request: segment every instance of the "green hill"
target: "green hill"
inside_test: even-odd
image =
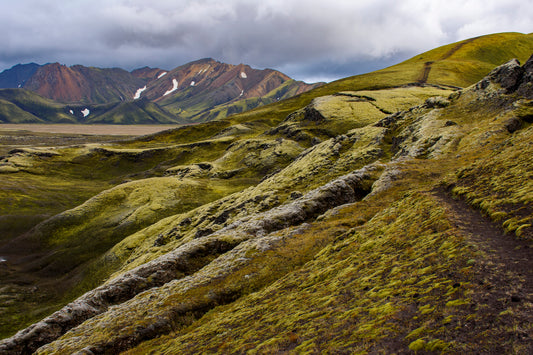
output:
[[[167,112],[156,104],[146,100],[143,99],[115,104],[113,108],[105,110],[103,113],[88,119],[85,123],[94,124],[173,124],[186,123],[186,121],[179,119]]]
[[[179,353],[530,353],[533,349],[533,338],[529,336],[531,317],[533,214],[531,139],[533,134],[533,58],[523,66],[509,59],[516,56],[524,63],[533,53],[532,35],[498,33],[438,48],[386,69],[337,81],[282,101],[216,121],[179,128],[123,142],[77,146],[15,149],[1,160],[0,219],[33,221],[17,236],[0,240],[0,277],[3,287],[0,292],[1,335],[0,352],[13,353]],[[49,210],[47,218],[32,218]]]
[[[65,110],[64,106],[53,101],[40,96],[30,91],[23,89],[0,89],[0,98],[4,103],[5,107],[13,108],[3,116],[3,123],[32,123],[36,122],[43,123],[76,123],[76,119]]]
[[[61,104],[45,98],[25,89],[0,89],[0,122],[5,123],[68,123],[75,124],[79,123],[86,124],[178,124],[186,122],[177,118],[154,103],[146,100],[140,100],[97,105],[70,105]]]

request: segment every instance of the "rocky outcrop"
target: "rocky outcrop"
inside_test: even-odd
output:
[[[0,354],[20,354],[33,352],[39,347],[56,339],[69,330],[88,319],[104,312],[112,305],[121,303],[150,288],[159,286],[194,272],[203,265],[198,265],[198,260],[207,255],[220,255],[232,249],[243,241],[266,235],[274,231],[300,224],[313,219],[330,209],[343,204],[353,202],[364,197],[369,192],[373,179],[373,173],[378,169],[374,166],[368,166],[357,171],[341,177],[309,192],[300,198],[262,213],[243,218],[214,233],[194,239],[173,251],[126,273],[87,293],[50,316],[0,343]]]
[[[517,59],[513,59],[501,65],[494,69],[484,78],[473,87],[478,90],[484,90],[488,88],[490,84],[497,84],[503,91],[506,94],[516,93],[527,98],[533,98],[533,54],[524,65],[520,67],[520,63]]]

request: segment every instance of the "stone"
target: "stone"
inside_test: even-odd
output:
[[[524,70],[517,59],[512,59],[506,63],[501,65],[494,69],[488,74],[487,79],[491,82],[499,84],[504,89],[509,93],[515,90],[520,83],[524,72]]]
[[[506,129],[507,129],[509,133],[513,133],[521,128],[522,124],[520,120],[518,118],[514,117],[513,117],[506,121],[506,122],[504,125]]]
[[[450,102],[449,100],[443,97],[439,96],[435,97],[432,97],[427,99],[425,102],[424,106],[428,108],[443,108],[449,106]]]

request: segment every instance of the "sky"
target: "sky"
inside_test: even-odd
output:
[[[70,65],[78,64],[101,67],[119,67],[129,70],[145,66],[156,67],[168,70],[197,59],[208,57],[231,64],[245,63],[255,68],[273,68],[299,80],[308,82],[329,81],[386,67],[438,46],[481,35],[500,32],[533,33],[533,1],[513,0],[241,0],[0,0],[0,71],[19,63],[35,62],[39,64],[54,62]]]

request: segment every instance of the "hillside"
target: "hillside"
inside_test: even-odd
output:
[[[154,103],[144,100],[140,100],[97,105],[67,105],[58,103],[25,89],[0,89],[0,123],[46,123],[95,124],[99,123],[124,124],[181,124],[187,122],[177,118]]]
[[[60,147],[24,147],[13,150],[1,160],[0,218],[16,227],[18,234],[3,233],[0,242],[0,315],[1,353],[195,353],[495,353],[530,353],[533,349],[531,329],[533,213],[531,143],[533,136],[533,35],[499,34],[473,39],[436,49],[389,68],[328,84],[296,96],[220,120],[175,129],[127,141]],[[149,77],[158,74],[145,70],[137,75]]]
[[[19,65],[0,73],[0,86],[13,89],[23,88],[52,101],[51,106],[64,105],[69,113],[72,107],[80,109],[73,113],[79,123],[116,123],[125,124],[193,122],[203,122],[241,112],[290,97],[320,86],[323,83],[309,84],[293,80],[284,74],[270,69],[258,70],[246,65],[232,65],[218,62],[212,59],[203,59],[180,66],[172,71],[146,67],[137,69],[131,72],[118,68],[99,68],[76,65],[69,67],[56,63],[40,66],[36,64]],[[16,114],[10,106],[3,109],[3,122],[29,123],[36,122],[36,118]],[[134,102],[141,99],[151,107],[149,119],[143,121],[146,111],[136,109],[139,104]],[[38,117],[42,122],[56,123],[46,117]],[[125,103],[120,111],[116,113],[115,106],[119,103]],[[94,111],[105,115],[95,118]],[[75,114],[83,110],[86,114]],[[101,112],[110,106],[107,112]]]

